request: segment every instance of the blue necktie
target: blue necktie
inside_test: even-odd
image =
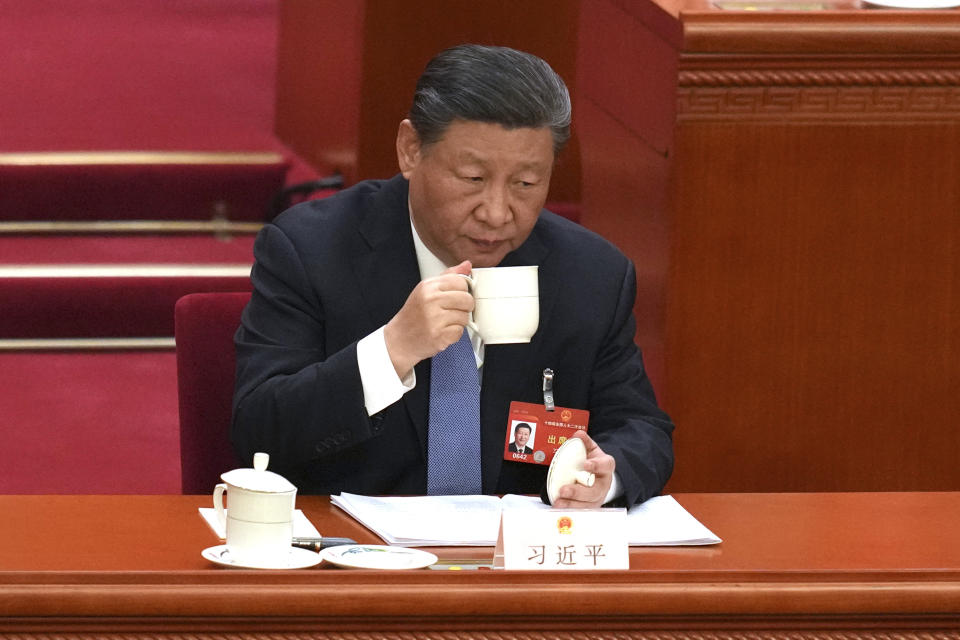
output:
[[[467,330],[464,330],[460,339],[432,358],[430,382],[427,493],[431,495],[473,495],[481,493],[480,449],[480,385],[477,365]]]

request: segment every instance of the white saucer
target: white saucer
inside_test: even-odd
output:
[[[438,559],[434,554],[418,549],[383,545],[358,545],[341,545],[327,548],[321,551],[320,556],[327,561],[344,568],[393,569],[420,569],[436,563]]]
[[[286,558],[286,563],[282,564],[274,562],[259,562],[253,561],[241,562],[232,557],[226,545],[219,545],[202,550],[201,555],[212,562],[224,566],[235,568],[274,569],[300,569],[315,566],[323,560],[320,554],[309,550],[295,547],[290,547],[289,553]]]

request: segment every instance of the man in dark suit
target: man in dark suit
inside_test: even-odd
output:
[[[430,62],[419,80],[409,118],[400,123],[396,144],[401,174],[386,181],[366,181],[328,198],[297,205],[263,228],[256,242],[252,297],[236,335],[237,373],[232,440],[242,460],[261,450],[271,454],[271,469],[288,477],[303,493],[422,494],[427,490],[427,445],[431,360],[462,336],[474,303],[463,278],[473,267],[539,265],[540,326],[528,344],[486,345],[469,330],[481,381],[479,465],[484,493],[538,493],[544,485],[546,467],[504,460],[502,444],[511,401],[542,402],[543,369],[553,369],[556,405],[590,410],[586,469],[596,474],[594,486],[565,485],[555,505],[565,507],[596,506],[614,499],[632,505],[660,492],[672,471],[672,422],[657,406],[634,336],[635,275],[633,265],[613,245],[588,230],[543,210],[555,157],[569,137],[570,100],[564,83],[543,60],[511,49],[465,45],[442,52]]]
[[[534,454],[533,449],[526,445],[532,433],[532,429],[528,423],[520,422],[514,427],[514,441],[508,444],[508,449],[510,453]]]

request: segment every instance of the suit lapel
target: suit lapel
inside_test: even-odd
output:
[[[380,327],[392,318],[403,305],[410,293],[420,280],[420,276],[410,226],[407,202],[407,181],[398,176],[386,182],[359,216],[358,229],[361,240],[354,263],[360,281],[364,285],[363,298],[372,326]],[[420,363],[415,367],[417,386],[404,395],[402,401],[417,432],[424,455],[426,447],[429,382],[429,360]]]
[[[368,205],[359,213],[358,228],[361,241],[355,254],[355,269],[364,288],[362,293],[370,320],[380,327],[400,309],[410,292],[419,280],[419,274],[406,205],[406,182],[396,178],[386,182],[379,192],[372,197]]]

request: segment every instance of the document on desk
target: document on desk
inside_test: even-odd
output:
[[[494,546],[497,540],[501,509],[551,509],[535,496],[506,495],[502,498],[482,495],[460,496],[373,497],[342,493],[331,497],[331,501],[390,544],[400,546]],[[678,546],[719,544],[721,540],[689,513],[671,496],[658,496],[627,511],[628,543],[632,546]]]
[[[305,538],[321,538],[320,534],[314,526],[306,517],[300,509],[296,509],[294,513],[293,524],[293,536]],[[206,507],[199,507],[199,513],[207,524],[220,539],[226,539],[225,524],[220,522],[214,508]],[[228,509],[224,509],[225,514],[228,513]]]

